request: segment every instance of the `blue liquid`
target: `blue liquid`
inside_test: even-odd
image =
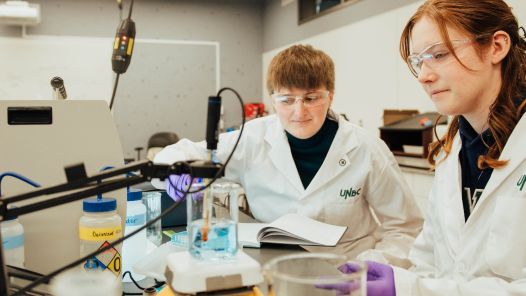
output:
[[[189,243],[190,241],[189,250],[190,254],[195,258],[207,260],[226,259],[231,258],[235,256],[238,248],[237,243],[237,227],[236,223],[230,220],[222,219],[211,219],[209,222],[209,226],[207,234],[207,240],[203,241],[203,231],[204,221],[201,219],[192,222],[188,227]]]

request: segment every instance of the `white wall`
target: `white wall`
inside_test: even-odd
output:
[[[405,23],[423,1],[415,3],[392,10],[295,43],[309,44],[324,51],[332,57],[336,66],[336,82],[334,107],[335,111],[348,114],[353,122],[362,122],[365,128],[374,133],[378,133],[378,127],[382,125],[382,117],[383,109],[390,109],[415,108],[421,111],[435,111],[434,107],[407,68],[398,53],[399,39]],[[276,53],[292,44],[284,46],[263,53],[263,76],[264,102],[270,106],[270,100],[265,86],[266,72],[271,59]],[[521,22],[526,21],[526,0],[510,0],[506,2],[514,8],[514,12]]]
[[[0,94],[0,100],[34,100],[43,99],[48,100],[53,98],[50,81],[53,76],[61,76],[64,80],[69,98],[82,99],[97,99],[102,100],[111,97],[113,77],[109,60],[111,55],[112,38],[82,37],[70,37],[50,36],[45,37],[8,38],[0,37]]]
[[[299,1],[291,0],[286,4],[281,0],[264,0],[263,23],[263,51],[267,51],[294,42],[315,36],[337,28],[367,19],[378,14],[383,13],[421,0],[398,0],[394,1],[378,0],[361,0],[338,9],[328,14],[320,16],[301,24],[298,23],[299,17]]]
[[[136,24],[137,32],[133,58],[127,72],[120,79],[114,106],[114,121],[117,126],[126,158],[136,157],[135,147],[145,147],[150,136],[157,132],[172,131],[183,137],[201,141],[204,137],[205,127],[206,101],[208,96],[216,93],[216,85],[233,87],[248,101],[261,101],[261,69],[263,0],[150,0],[135,2],[132,17]],[[30,0],[41,5],[42,20],[40,24],[26,28],[25,36],[20,26],[0,25],[0,100],[25,99],[51,99],[50,79],[54,76],[61,76],[64,80],[69,99],[110,99],[114,80],[110,61],[115,31],[119,22],[119,14],[116,1],[100,0]],[[232,94],[226,92],[223,97],[225,128],[240,124],[239,104]],[[209,44],[187,44],[193,41],[205,41]],[[124,1],[125,13],[130,2]]]

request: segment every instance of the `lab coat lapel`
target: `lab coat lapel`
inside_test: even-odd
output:
[[[321,188],[327,183],[335,178],[340,174],[349,169],[350,163],[348,153],[358,146],[358,140],[355,133],[351,130],[353,126],[340,117],[338,121],[339,125],[338,130],[328,152],[326,157],[323,162],[322,165],[305,191],[305,195],[308,195]]]
[[[524,137],[524,130],[526,130],[526,116],[523,116],[515,127],[506,144],[498,160],[508,160],[508,164],[501,168],[494,170],[486,186],[482,195],[479,200],[468,221],[473,220],[474,216],[479,214],[477,213],[481,210],[477,210],[482,207],[483,203],[487,201],[494,192],[505,180],[523,161],[526,157],[526,137]]]
[[[265,135],[265,140],[271,147],[268,155],[274,165],[284,178],[286,178],[295,189],[302,193],[305,190],[300,178],[294,161],[292,155],[284,130],[277,119],[275,127],[274,128],[268,129]]]
[[[445,228],[444,235],[449,242],[447,245],[451,255],[453,258],[461,246],[460,242],[462,238],[462,233],[465,226],[465,219],[462,198],[462,186],[461,169],[459,161],[459,154],[461,147],[461,140],[458,132],[454,139],[451,151],[442,164],[437,165],[446,171],[439,175],[443,178],[438,181],[437,179],[441,194],[437,198],[443,198],[444,202],[444,214]],[[436,211],[441,211],[441,209],[433,209]]]

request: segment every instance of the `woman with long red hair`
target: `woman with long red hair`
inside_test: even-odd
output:
[[[427,0],[416,12],[407,23],[401,37],[400,51],[403,58],[440,113],[453,118],[445,136],[431,145],[429,159],[435,168],[435,177],[431,192],[423,229],[412,248],[409,256],[413,266],[409,271],[380,263],[368,262],[368,296],[420,295],[526,295],[526,118],[525,113],[526,76],[525,72],[526,56],[525,30],[519,27],[511,8],[503,0]],[[353,266],[348,264],[339,268],[345,272],[353,272]],[[334,287],[343,292],[353,287]]]

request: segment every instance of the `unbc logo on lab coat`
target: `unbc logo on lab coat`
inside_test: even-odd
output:
[[[361,191],[361,188],[356,189],[356,190],[351,187],[352,188],[346,189],[341,189],[340,192],[340,196],[344,198],[345,200],[350,197],[355,197],[359,195]]]

